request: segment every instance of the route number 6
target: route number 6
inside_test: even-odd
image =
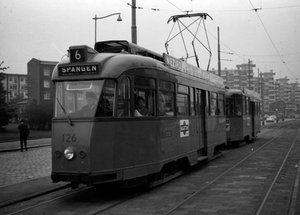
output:
[[[80,60],[81,58],[81,53],[80,55],[79,50],[76,50],[75,54],[75,58],[76,60]]]

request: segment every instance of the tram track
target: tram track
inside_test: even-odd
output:
[[[12,215],[19,214],[38,214],[42,212],[42,214],[61,214],[68,213],[72,211],[77,214],[85,214],[87,213],[93,215],[100,214],[127,201],[136,197],[144,191],[141,189],[137,189],[123,190],[110,186],[104,186],[88,187],[82,186],[77,189],[69,189],[57,190],[53,192],[49,192],[38,196],[35,196],[29,199],[23,197],[23,201],[19,201],[14,205],[10,205],[5,209],[0,211],[4,214]],[[97,207],[90,212],[88,206],[87,209],[81,208],[81,206],[73,207],[69,204],[65,207],[53,209],[63,202],[67,202],[71,199],[78,199],[78,204],[81,204],[86,201],[91,202],[91,207],[95,202],[95,198],[97,203]],[[89,197],[86,199],[83,197]]]
[[[250,154],[239,162],[235,164],[235,165],[228,169],[213,180],[211,181],[200,189],[196,191],[191,195],[187,197],[181,202],[175,206],[166,213],[163,214],[165,215],[174,214],[185,204],[190,201],[198,195],[205,191],[205,190],[213,184],[220,180],[227,174],[239,166],[247,161],[263,149],[273,143],[278,138],[287,130],[292,126],[293,126],[293,123],[282,132],[255,150]],[[283,160],[280,167],[277,172],[277,173],[269,187],[263,196],[262,196],[260,201],[256,209],[252,214],[258,215],[263,213],[262,212],[267,203],[270,194],[274,188],[275,184],[279,177],[284,165],[285,165],[288,158],[295,144],[295,143],[299,137],[299,130],[298,130],[296,135]],[[263,214],[267,214],[265,210]],[[285,127],[285,125],[284,125],[280,127]]]

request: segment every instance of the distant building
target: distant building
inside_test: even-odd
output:
[[[53,105],[54,101],[54,93],[53,84],[51,80],[52,73],[54,68],[58,62],[50,61],[44,61],[33,58],[27,63],[28,87],[28,95],[29,101],[33,99],[36,100],[37,104],[44,103],[49,103],[49,105]]]
[[[273,72],[273,70],[269,71],[271,72],[267,72],[261,73],[260,81],[261,85],[260,87],[261,89],[262,100],[263,104],[262,103],[263,110],[263,114],[269,114],[270,110],[270,103],[274,102],[276,101],[275,92],[275,82],[274,77],[276,73]]]
[[[13,100],[17,99],[18,100],[23,99],[28,97],[27,84],[28,81],[27,76],[26,74],[15,74],[4,73],[3,72],[4,78],[2,81],[3,86],[5,91],[6,91],[6,102],[9,103]]]
[[[252,90],[257,86],[257,80],[254,79],[254,76],[253,69],[256,65],[251,62],[253,61],[248,61],[250,62],[246,64],[236,65],[237,69],[229,69],[225,68],[225,69],[220,71],[221,72],[221,76],[224,80],[224,85],[228,86],[229,88],[236,89],[241,89],[246,88]],[[217,75],[218,71],[216,70],[214,70],[208,71]]]

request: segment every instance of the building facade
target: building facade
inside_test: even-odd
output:
[[[36,104],[45,103],[49,103],[51,106],[54,102],[54,93],[53,84],[51,80],[52,73],[54,68],[58,62],[50,61],[44,61],[33,58],[27,64],[28,89],[28,95],[29,101],[33,99],[38,103]]]
[[[253,69],[256,65],[251,62],[253,61],[249,61],[249,63],[245,64],[237,65],[236,67],[238,68],[234,69],[230,69],[229,71],[226,67],[225,69],[220,71],[221,75],[221,76],[224,80],[224,85],[228,86],[229,88],[240,89],[246,88],[252,90],[257,86],[257,81],[254,77]],[[212,70],[208,72],[210,72],[215,74],[218,75],[218,71],[216,70]]]
[[[12,101],[17,100],[23,99],[28,97],[28,88],[27,90],[28,84],[28,79],[26,74],[14,74],[2,73],[4,77],[4,78],[2,81],[3,86],[5,91],[6,91],[6,101],[7,103],[11,103]]]

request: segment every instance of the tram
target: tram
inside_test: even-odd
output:
[[[227,145],[236,144],[240,143],[244,141],[247,142],[251,142],[255,138],[260,131],[261,127],[260,108],[260,102],[261,102],[259,94],[253,91],[243,88],[242,90],[238,89],[226,89],[225,93],[226,99],[226,121],[227,141]]]
[[[52,169],[51,178],[53,182],[66,181],[72,182],[74,186],[81,184],[93,185],[103,183],[120,182],[124,188],[145,184],[155,185],[181,173],[187,168],[196,164],[201,161],[218,156],[222,147],[226,142],[225,90],[222,78],[202,70],[183,61],[166,54],[161,55],[144,48],[123,40],[97,42],[93,48],[84,45],[80,46],[70,46],[68,55],[63,58],[54,69],[52,77],[55,87],[55,113],[52,122]]]

